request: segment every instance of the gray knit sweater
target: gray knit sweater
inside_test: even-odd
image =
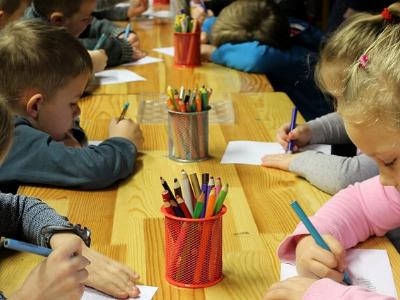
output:
[[[362,181],[377,175],[379,173],[377,165],[373,159],[363,154],[352,157],[344,157],[340,156],[323,154],[316,151],[306,151],[296,155],[296,157],[289,166],[289,170],[307,179],[311,184],[328,193],[333,194],[353,183]],[[306,123],[311,127],[312,137],[310,144],[345,144],[350,142],[344,126],[342,118],[336,113],[332,113]]]
[[[99,39],[103,33],[109,37],[102,48],[104,49],[108,57],[107,66],[115,66],[132,61],[133,53],[132,47],[128,41],[117,36],[124,32],[124,28],[119,27],[107,20],[100,20],[93,18],[91,23],[79,37],[79,39],[86,49],[93,50]],[[24,18],[27,19],[33,19],[44,22],[48,22],[47,18],[36,11],[34,7],[31,6],[26,10]]]

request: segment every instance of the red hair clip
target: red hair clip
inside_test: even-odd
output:
[[[369,60],[368,56],[366,54],[362,54],[364,55],[361,55],[358,61],[359,61],[359,67],[366,68],[367,66],[367,64]]]
[[[382,12],[381,11],[381,15],[385,20],[390,21],[393,19],[393,15],[391,13],[388,9],[389,8],[384,8]]]

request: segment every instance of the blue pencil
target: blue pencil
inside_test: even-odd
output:
[[[102,34],[95,46],[93,50],[98,50],[103,47],[106,40],[107,40],[107,36],[103,33]]]
[[[119,122],[124,119],[125,116],[128,108],[129,106],[129,102],[126,102],[123,107],[120,117],[119,116],[118,122]]]
[[[52,251],[52,249],[47,248],[28,243],[6,238],[8,239],[4,239],[3,244],[4,247],[10,249],[19,251],[24,252],[28,252],[43,256],[49,256]]]
[[[290,132],[295,129],[296,125],[297,113],[297,107],[294,107],[292,111],[292,115],[291,122],[290,126],[289,131]],[[292,152],[293,151],[293,147],[295,142],[291,140],[290,139],[288,146],[288,152]]]
[[[128,39],[131,29],[131,23],[128,23],[125,29],[125,31],[124,35],[125,39]]]
[[[310,233],[310,234],[318,245],[324,249],[330,251],[331,251],[329,247],[323,239],[319,233],[305,213],[296,200],[294,200],[291,204],[291,206],[299,218]],[[351,286],[352,282],[349,275],[346,271],[344,273],[343,282],[347,284]]]

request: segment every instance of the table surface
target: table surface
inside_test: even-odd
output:
[[[41,198],[60,213],[68,216],[72,222],[83,224],[91,228],[93,233],[93,248],[129,266],[141,274],[141,283],[160,287],[154,299],[260,299],[271,284],[279,279],[279,263],[276,253],[279,242],[294,229],[298,221],[289,206],[290,200],[297,199],[308,214],[313,213],[330,197],[305,181],[288,172],[255,166],[223,164],[219,163],[228,142],[234,140],[274,141],[276,129],[290,119],[292,103],[284,93],[268,92],[269,82],[262,76],[241,73],[208,63],[197,69],[177,69],[172,67],[172,59],[167,57],[165,63],[143,66],[132,70],[149,79],[145,82],[102,87],[92,95],[81,100],[81,123],[91,140],[102,140],[107,138],[108,123],[112,117],[118,116],[124,103],[128,100],[131,104],[126,116],[136,118],[144,93],[163,93],[167,84],[196,84],[204,82],[217,91],[211,102],[232,100],[236,121],[231,124],[209,124],[209,146],[210,160],[198,163],[177,163],[167,158],[167,127],[165,123],[141,124],[146,141],[137,160],[134,175],[117,185],[98,191],[79,191],[46,187],[22,186],[18,192]],[[184,289],[172,286],[165,279],[164,219],[160,212],[162,188],[159,179],[161,175],[170,182],[179,175],[183,168],[189,173],[209,173],[223,178],[231,187],[226,201],[227,212],[224,217],[223,238],[223,281],[212,287],[204,289]],[[16,290],[30,271],[42,258],[31,254],[2,252],[0,263],[0,286],[7,295]],[[152,24],[156,21],[145,21],[134,27],[140,34],[155,32],[154,39],[146,40],[143,44],[150,47],[171,46],[171,37],[164,34],[166,24]],[[400,283],[400,260],[397,252],[386,238],[373,238],[359,247],[387,249],[391,262],[396,283]],[[298,122],[304,122],[300,115]],[[255,93],[242,93],[249,90]]]

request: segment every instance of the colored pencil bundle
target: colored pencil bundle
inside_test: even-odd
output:
[[[215,179],[207,173],[202,174],[201,186],[195,172],[189,175],[182,169],[180,182],[175,178],[172,190],[166,181],[161,178],[163,188],[162,197],[164,204],[166,248],[166,278],[171,283],[183,287],[205,287],[210,286],[222,280],[222,216],[225,212],[222,208],[228,189],[228,183],[223,186],[220,176]],[[179,219],[172,217],[178,215]]]
[[[165,210],[170,214],[179,217],[191,219],[195,219],[208,218],[218,214],[220,212],[228,192],[228,184],[223,185],[220,176],[215,179],[207,173],[202,174],[202,183],[200,187],[196,172],[191,174],[189,179],[188,174],[182,169],[181,176],[181,184],[175,177],[173,186],[174,194],[171,190],[167,182],[164,178],[160,177],[163,188],[162,197]]]
[[[199,89],[196,88],[191,91],[190,89],[185,89],[182,85],[179,91],[175,88],[168,86],[167,91],[167,106],[169,110],[179,112],[198,112],[205,111],[210,109],[209,104],[209,100],[213,92],[212,88],[207,88],[204,86]]]
[[[196,20],[185,14],[180,14],[175,17],[175,21],[174,26],[175,32],[186,33],[195,33],[200,31],[200,27],[198,24],[197,20]]]

